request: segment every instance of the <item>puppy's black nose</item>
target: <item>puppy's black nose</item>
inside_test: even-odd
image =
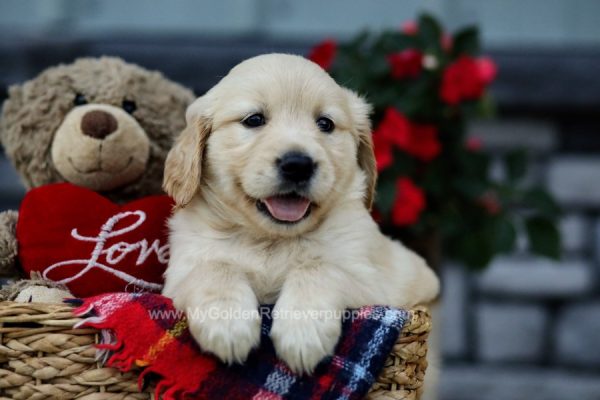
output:
[[[114,116],[107,112],[100,110],[94,110],[86,112],[81,121],[81,129],[83,134],[98,139],[103,139],[107,136],[116,131],[118,127],[118,123]]]
[[[295,183],[306,183],[312,176],[316,168],[315,162],[308,156],[299,152],[288,152],[278,159],[276,161],[280,176],[287,181]]]

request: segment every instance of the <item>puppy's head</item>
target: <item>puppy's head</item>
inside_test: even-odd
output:
[[[186,115],[187,125],[169,154],[166,162],[164,188],[175,200],[179,207],[184,207],[197,195],[201,195],[219,216],[233,223],[259,229],[264,234],[289,236],[303,233],[319,224],[331,210],[345,202],[353,202],[371,207],[376,176],[375,161],[372,148],[368,105],[354,93],[337,85],[329,75],[314,63],[298,56],[271,54],[256,57],[243,62],[237,66],[213,88],[189,107]]]

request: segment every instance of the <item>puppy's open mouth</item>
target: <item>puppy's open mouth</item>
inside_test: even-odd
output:
[[[295,193],[290,193],[288,194],[271,196],[262,200],[258,200],[256,204],[259,211],[263,212],[279,223],[287,223],[289,224],[298,222],[305,218],[310,214],[311,208],[311,201],[308,199]]]

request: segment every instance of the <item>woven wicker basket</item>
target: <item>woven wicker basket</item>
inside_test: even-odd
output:
[[[135,373],[124,374],[112,368],[104,368],[96,362],[93,344],[98,342],[99,332],[92,329],[73,329],[73,325],[80,320],[72,315],[70,306],[57,304],[0,302],[0,399],[75,399],[96,400],[154,399],[151,388],[141,394],[138,390]],[[418,307],[412,310],[412,318],[405,326],[381,374],[372,388],[367,398],[373,400],[419,399],[426,368],[427,337],[430,329],[430,317],[426,308]]]

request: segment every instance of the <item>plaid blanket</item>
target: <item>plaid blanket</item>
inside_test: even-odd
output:
[[[266,400],[303,399],[359,399],[364,397],[376,379],[409,314],[405,311],[381,306],[370,306],[348,313],[353,318],[345,318],[343,322],[343,334],[337,345],[334,355],[322,361],[311,376],[293,374],[276,356],[268,335],[272,321],[268,312],[262,314],[262,335],[260,348],[252,352],[244,365],[225,366],[212,356],[201,351],[188,330],[185,316],[175,310],[170,299],[156,294],[115,293],[97,296],[81,300],[69,300],[79,306],[74,313],[85,318],[78,326],[92,327],[103,330],[104,336],[110,336],[99,348],[110,350],[107,365],[125,371],[137,366],[143,368],[138,381],[141,389],[150,381],[157,380],[156,394],[162,394],[163,399],[262,399]]]

